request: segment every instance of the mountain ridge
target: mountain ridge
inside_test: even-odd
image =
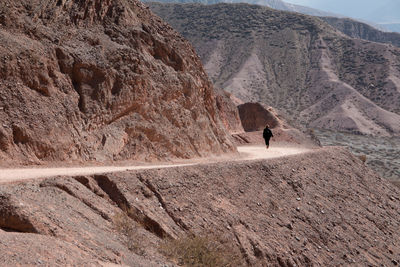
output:
[[[350,38],[317,18],[305,15],[274,10],[266,7],[244,4],[218,4],[214,5],[182,4],[166,4],[150,3],[150,7],[193,43],[211,79],[215,85],[232,93],[246,102],[261,102],[282,110],[292,117],[309,126],[377,135],[399,135],[400,131],[400,89],[400,67],[397,63],[400,55],[400,49],[394,46]],[[342,110],[335,109],[342,106]]]
[[[333,16],[342,17],[339,15],[303,6],[289,3],[287,3],[281,0],[161,0],[157,1],[151,0],[142,0],[143,3],[149,2],[172,3],[190,3],[207,4],[230,3],[234,4],[243,3],[265,6],[275,9],[279,10],[295,12],[316,16]]]

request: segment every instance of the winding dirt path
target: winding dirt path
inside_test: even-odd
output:
[[[239,156],[227,158],[224,157],[220,159],[205,159],[201,161],[190,162],[183,164],[169,164],[137,166],[101,166],[79,167],[55,168],[31,168],[9,169],[0,169],[0,183],[6,183],[26,180],[44,178],[65,175],[71,176],[88,175],[135,170],[150,169],[166,168],[195,165],[217,161],[237,161],[250,160],[275,158],[304,153],[310,151],[310,149],[297,147],[271,147],[267,150],[264,146],[256,146],[239,146],[238,148]]]

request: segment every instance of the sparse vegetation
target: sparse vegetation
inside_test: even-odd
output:
[[[187,266],[193,266],[226,267],[230,266],[234,267],[239,266],[244,266],[244,262],[241,256],[239,249],[235,247],[231,244],[211,234],[204,235],[193,235],[180,238],[174,240],[170,239],[165,240],[160,247],[160,252],[180,265]]]
[[[391,181],[394,185],[400,188],[400,181]]]
[[[327,80],[315,79],[309,73],[323,65],[337,75],[340,80],[354,88],[362,95],[372,101],[374,105],[391,112],[399,112],[398,101],[399,94],[394,90],[389,78],[392,74],[387,70],[396,68],[398,60],[398,48],[392,46],[390,54],[386,52],[386,45],[374,44],[359,39],[345,38],[319,19],[303,16],[299,14],[281,12],[260,6],[240,4],[234,5],[223,4],[211,5],[150,3],[151,9],[184,35],[194,46],[205,64],[215,86],[228,90],[244,102],[260,102],[272,105],[304,124],[308,124],[327,114],[340,102],[344,100],[344,95],[336,93],[335,101],[330,101],[334,98],[327,98],[324,105],[316,107],[308,117],[304,111],[335,90],[336,86]],[[327,62],[322,63],[320,53],[330,57]],[[326,126],[321,124],[312,127],[331,127],[335,130],[334,126]],[[320,89],[327,84],[331,85],[331,89]],[[373,115],[367,115],[367,120],[373,120]],[[361,34],[353,28],[349,27],[350,31]],[[369,30],[362,34],[368,35]]]
[[[363,155],[360,155],[358,156],[361,161],[365,164],[367,159],[367,157],[364,153]]]
[[[335,145],[333,146],[345,146],[349,148],[354,154],[359,155],[360,160],[364,161],[365,156],[365,164],[375,171],[383,177],[392,181],[398,181],[400,184],[400,159],[398,155],[400,154],[400,137],[378,137],[337,132],[319,129],[314,131],[323,146]]]
[[[126,239],[125,242],[128,249],[135,252],[135,253],[142,254],[145,252],[141,246],[141,237],[138,230],[140,226],[133,220],[128,216],[132,211],[132,210],[126,208],[122,210],[125,210],[116,214],[112,219],[116,230],[120,233],[125,236]]]

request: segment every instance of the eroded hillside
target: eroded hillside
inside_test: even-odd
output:
[[[170,266],[173,261],[160,252],[160,245],[169,238],[178,240],[192,234],[200,236],[221,236],[234,250],[246,266],[338,266],[355,265],[360,266],[395,265],[400,262],[400,190],[376,175],[358,159],[342,148],[326,148],[299,155],[270,160],[227,162],[166,169],[147,170],[78,177],[62,177],[0,185],[0,261],[6,266],[43,264],[53,266],[77,265],[106,266],[113,264],[133,266]],[[122,213],[126,214],[127,225],[135,226],[131,238],[118,231],[116,217]],[[180,251],[181,255],[188,251]]]
[[[356,38],[363,39],[375,42],[392,44],[400,48],[400,33],[390,32],[384,32],[377,29],[367,24],[350,19],[346,18],[326,17],[319,17],[328,23],[335,28],[347,35],[351,37]]]
[[[234,94],[246,102],[262,102],[283,110],[294,119],[311,127],[379,135],[400,135],[400,48],[389,45],[349,38],[317,18],[293,13],[282,12],[259,6],[243,4],[228,4],[206,5],[186,4],[184,5],[151,3],[151,8],[193,43],[202,60],[209,75],[216,85]]]
[[[215,98],[212,87],[192,46],[170,27],[137,0],[108,1],[72,0],[29,0],[16,1],[9,0],[0,2],[0,161],[22,161],[26,164],[42,161],[65,160],[93,160],[100,161],[126,159],[146,160],[172,158],[186,158],[226,152],[234,149],[217,113]]]

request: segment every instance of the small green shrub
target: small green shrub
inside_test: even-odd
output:
[[[200,236],[189,236],[180,238],[175,240],[171,239],[165,240],[160,247],[160,252],[169,258],[176,261],[179,265],[195,267],[205,266],[214,267],[244,266],[244,262],[241,256],[239,249],[226,242],[221,241],[221,239],[211,235],[204,235]]]

